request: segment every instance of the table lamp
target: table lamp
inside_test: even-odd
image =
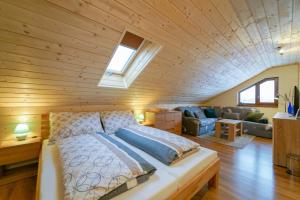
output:
[[[28,124],[22,123],[19,124],[18,123],[14,131],[14,132],[16,135],[16,137],[18,141],[25,140],[27,136],[28,131],[29,133],[29,128]]]
[[[140,123],[144,121],[144,115],[145,114],[141,113],[137,115],[136,116],[136,120]]]

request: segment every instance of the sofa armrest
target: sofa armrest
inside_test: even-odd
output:
[[[191,135],[196,136],[199,134],[199,120],[197,118],[187,117],[183,117],[182,125],[183,127],[183,132]]]

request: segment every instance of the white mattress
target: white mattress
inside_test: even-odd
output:
[[[140,150],[126,143],[122,140],[114,136],[112,136],[133,150],[158,169],[157,170],[154,175],[152,175],[148,181],[116,197],[112,200],[121,200],[128,199],[132,200],[149,199],[165,199],[175,192],[180,187],[202,170],[212,161],[217,157],[217,152],[201,147],[199,151],[171,166],[167,166]],[[40,197],[41,200],[63,200],[63,181],[61,168],[59,160],[57,147],[54,145],[48,145],[48,140],[44,140],[42,149],[41,162]]]

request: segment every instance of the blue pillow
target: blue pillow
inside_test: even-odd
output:
[[[215,111],[216,110],[212,108],[208,108],[204,110],[204,112],[207,118],[217,118],[217,116]]]
[[[201,109],[200,111],[196,112],[194,112],[194,115],[197,117],[195,118],[202,119],[206,119],[207,118]]]

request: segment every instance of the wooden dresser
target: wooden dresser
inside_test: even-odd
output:
[[[286,167],[286,160],[287,162],[286,156],[290,153],[300,155],[300,120],[296,120],[295,118],[290,116],[286,113],[276,113],[276,114],[273,118],[273,164],[281,166]]]
[[[154,127],[159,129],[164,130],[175,133],[176,134],[181,135],[182,123],[182,113],[179,111],[147,111],[145,114],[145,120],[147,124],[151,124]]]

